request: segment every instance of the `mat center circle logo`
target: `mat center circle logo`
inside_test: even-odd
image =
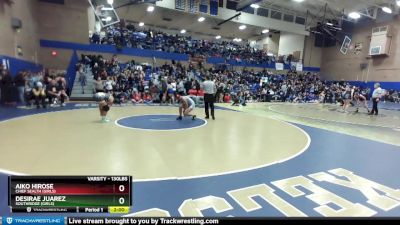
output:
[[[207,124],[206,120],[201,119],[197,118],[193,120],[192,117],[186,117],[181,120],[177,120],[177,115],[138,115],[136,116],[132,116],[121,118],[115,121],[115,124],[118,126],[131,129],[146,130],[166,131],[181,130],[185,130],[189,129],[198,128],[206,125]]]

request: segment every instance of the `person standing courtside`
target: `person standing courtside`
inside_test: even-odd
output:
[[[204,95],[205,109],[206,119],[209,119],[209,108],[211,108],[211,115],[213,120],[215,120],[214,107],[215,98],[216,90],[216,86],[214,82],[210,80],[210,78],[208,75],[204,78],[207,79],[203,82],[202,87],[203,85]]]
[[[384,96],[385,92],[383,89],[382,90],[379,83],[375,83],[374,86],[374,90],[372,96],[373,107],[371,113],[370,111],[369,115],[378,115],[378,102],[379,102],[381,97]]]

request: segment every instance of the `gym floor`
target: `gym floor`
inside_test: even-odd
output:
[[[177,107],[142,105],[113,107],[109,113],[112,123],[101,123],[95,103],[69,103],[67,107],[46,109],[0,108],[0,173],[0,215],[8,215],[7,198],[7,174],[49,175],[132,175],[134,179],[133,190],[133,206],[129,215],[140,216],[314,216],[400,216],[400,179],[397,174],[400,168],[398,161],[400,157],[400,104],[381,103],[379,116],[369,116],[361,108],[359,113],[342,113],[337,105],[252,103],[245,107],[236,107],[220,104],[216,113],[217,120],[204,120],[204,109],[196,108],[197,119],[186,118],[182,121],[176,121]]]

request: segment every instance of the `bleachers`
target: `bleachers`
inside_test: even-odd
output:
[[[288,65],[294,60],[293,55],[283,56],[272,56],[262,49],[257,49],[250,46],[249,43],[239,43],[232,41],[221,41],[199,40],[188,36],[178,35],[174,35],[154,30],[144,29],[139,32],[130,28],[117,25],[107,27],[103,30],[105,35],[95,34],[90,38],[91,43],[95,44],[110,45],[114,45],[128,48],[134,48],[140,50],[152,50],[159,53],[189,55],[192,57],[198,57],[209,58],[209,63],[222,63],[228,61],[231,63],[246,66],[250,64],[267,65],[277,62],[284,63]]]
[[[86,79],[86,87],[85,85],[82,93],[82,88],[78,77],[75,77],[74,84],[71,93],[71,97],[70,95],[71,100],[90,100],[93,98],[94,82],[93,75],[90,68],[88,67],[85,73]]]

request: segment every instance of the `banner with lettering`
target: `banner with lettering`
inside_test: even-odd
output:
[[[191,13],[198,13],[199,11],[199,0],[188,0],[188,9],[187,11]]]
[[[175,9],[185,11],[186,7],[186,0],[175,0]]]
[[[218,15],[219,0],[210,0],[210,15]]]
[[[200,4],[199,9],[200,12],[208,14],[208,12],[209,0],[200,0]]]
[[[275,66],[276,66],[276,70],[280,71],[284,70],[284,64],[282,63],[276,63]]]
[[[301,72],[303,71],[303,64],[301,63],[297,63],[296,66],[296,71]]]

